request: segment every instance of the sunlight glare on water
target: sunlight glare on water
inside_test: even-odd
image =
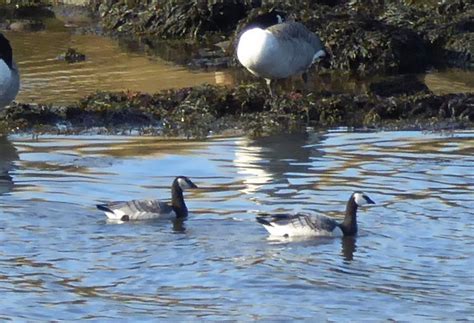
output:
[[[2,296],[1,320],[122,320],[126,318],[153,320],[160,318],[191,320],[213,319],[250,320],[254,319],[355,321],[372,320],[420,321],[441,320],[474,320],[474,218],[472,199],[474,187],[474,132],[460,131],[447,134],[412,132],[350,132],[338,131],[276,136],[254,140],[241,137],[191,141],[141,137],[96,136],[40,137],[37,141],[23,135],[0,139],[0,288]],[[378,204],[358,210],[359,236],[354,238],[291,240],[268,239],[266,231],[253,219],[258,212],[319,212],[340,220],[347,200],[353,190],[363,190]],[[186,174],[201,188],[184,193],[191,214],[182,228],[165,221],[110,224],[94,205],[103,201],[161,197],[167,200],[174,175]]]

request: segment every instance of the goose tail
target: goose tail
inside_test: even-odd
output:
[[[268,219],[268,216],[264,215],[260,215],[262,216],[257,216],[256,219],[257,222],[265,226],[272,226],[272,223],[266,219]]]
[[[104,212],[108,219],[115,220],[121,220],[125,221],[126,220],[128,221],[128,216],[124,215],[117,214],[114,210],[110,208],[110,206],[106,204],[98,204],[96,205],[97,209],[98,209]],[[125,220],[124,218],[125,216],[126,218]]]
[[[113,213],[113,209],[112,211],[107,204],[98,204],[96,205],[97,209],[98,209],[105,212],[109,212]]]

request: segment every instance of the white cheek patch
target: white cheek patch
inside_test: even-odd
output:
[[[313,62],[315,62],[320,59],[320,58],[325,56],[326,54],[324,50],[319,50],[318,53],[317,51],[313,57]]]
[[[182,190],[184,190],[190,188],[190,186],[187,181],[181,178],[178,178],[178,184]]]
[[[367,202],[363,196],[363,194],[359,193],[355,193],[354,195],[354,199],[357,205],[360,206],[365,205]]]

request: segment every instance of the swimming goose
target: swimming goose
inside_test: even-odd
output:
[[[294,215],[286,214],[279,214],[268,216],[260,216],[256,217],[257,222],[261,223],[270,234],[274,236],[283,236],[287,237],[298,236],[352,236],[356,235],[358,229],[356,215],[358,207],[368,204],[376,204],[368,196],[360,192],[356,192],[352,194],[347,203],[345,218],[341,224],[332,219],[321,215],[295,214]]]
[[[16,65],[13,59],[13,55],[11,46],[9,41],[4,35],[0,33],[0,109],[11,103],[15,98],[19,90],[20,82],[19,73]]]
[[[104,211],[108,219],[125,221],[134,220],[143,220],[159,218],[168,219],[185,218],[189,214],[183,197],[183,190],[197,188],[197,187],[190,179],[184,176],[177,176],[173,182],[171,188],[171,193],[172,197],[171,204],[157,200],[134,200],[126,202],[114,202],[96,205],[98,209]]]
[[[306,70],[315,62],[326,55],[321,41],[319,37],[307,29],[303,24],[296,22],[283,22],[271,26],[265,29],[257,27],[245,31],[240,37],[237,48],[237,57],[241,64],[249,70],[254,75],[265,78],[267,84],[271,95],[273,95],[271,84],[273,79],[280,79],[287,78],[296,74],[303,73],[303,78],[306,83]]]

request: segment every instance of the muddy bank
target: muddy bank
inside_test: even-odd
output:
[[[336,94],[326,93],[305,95],[293,92],[270,98],[265,87],[249,85],[228,88],[206,85],[200,87],[163,91],[152,95],[133,92],[109,93],[97,93],[69,106],[16,104],[0,112],[0,127],[3,132],[66,133],[75,133],[83,131],[90,131],[102,133],[119,133],[123,131],[135,130],[143,134],[155,134],[169,136],[201,137],[232,132],[259,136],[272,133],[300,131],[309,126],[320,128],[343,126],[382,129],[446,129],[472,127],[474,122],[474,94],[456,94],[437,96],[425,91],[409,95],[404,94],[387,97],[372,94],[362,95]]]
[[[105,28],[117,33],[135,37],[150,45],[158,40],[181,39],[205,42],[209,44],[220,43],[220,49],[211,47],[212,57],[197,57],[202,66],[207,60],[212,67],[214,59],[219,59],[219,66],[223,66],[223,57],[233,57],[233,44],[243,26],[258,15],[274,8],[286,13],[288,19],[295,19],[304,23],[313,31],[319,34],[332,56],[328,70],[342,71],[360,75],[409,73],[420,72],[432,66],[439,67],[451,66],[465,68],[474,68],[473,56],[474,52],[474,5],[471,1],[455,0],[439,2],[433,1],[321,1],[308,2],[294,1],[247,1],[197,1],[158,1],[150,3],[145,1],[124,2],[118,1],[95,1],[95,7]],[[221,40],[231,40],[225,46],[221,46]],[[236,60],[224,60],[225,64],[232,64]]]

